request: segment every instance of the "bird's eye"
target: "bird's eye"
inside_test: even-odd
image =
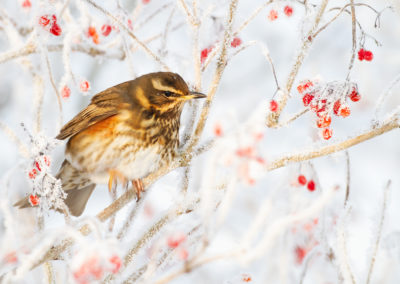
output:
[[[173,95],[173,93],[169,91],[165,91],[164,94],[166,97],[172,97]]]

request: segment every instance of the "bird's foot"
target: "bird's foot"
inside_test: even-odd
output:
[[[132,183],[135,189],[135,191],[137,198],[137,202],[140,198],[141,191],[142,192],[146,191],[145,190],[143,183],[141,179],[134,179],[136,180],[132,180]]]
[[[127,187],[128,181],[123,174],[116,170],[109,170],[109,175],[108,188],[110,192],[117,187],[118,181],[119,181],[124,185],[122,186]]]

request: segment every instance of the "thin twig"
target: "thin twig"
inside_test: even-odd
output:
[[[346,191],[345,196],[344,205],[346,208],[346,205],[348,201],[350,190],[350,159],[348,151],[346,149],[345,153],[346,157]]]
[[[354,0],[350,0],[351,7],[351,11],[352,29],[352,53],[348,69],[348,73],[347,76],[346,81],[349,81],[351,72],[354,65],[355,58],[356,52],[357,43],[356,42],[356,17],[354,4]]]
[[[391,180],[389,180],[384,190],[384,195],[381,214],[380,218],[380,222],[378,227],[377,236],[371,259],[366,283],[369,284],[371,280],[372,274],[376,260],[376,258],[378,251],[384,222],[385,218],[385,214],[387,206],[388,198],[391,184]]]

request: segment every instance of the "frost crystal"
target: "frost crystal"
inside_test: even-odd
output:
[[[56,139],[48,137],[44,133],[40,132],[34,136],[28,133],[31,143],[29,157],[27,162],[28,166],[27,171],[33,187],[31,196],[38,197],[39,201],[35,198],[36,203],[39,207],[41,212],[47,211],[51,208],[56,209],[62,209],[64,206],[64,200],[67,194],[63,191],[61,181],[52,175],[50,171],[50,153],[58,143]]]

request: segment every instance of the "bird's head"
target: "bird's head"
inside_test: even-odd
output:
[[[185,102],[192,99],[206,98],[206,95],[196,92],[190,91],[182,77],[175,73],[167,72],[159,72],[155,73],[150,73],[137,78],[137,84],[135,90],[135,98],[140,105],[146,109],[153,109],[161,113],[166,113],[178,111],[181,111]]]

